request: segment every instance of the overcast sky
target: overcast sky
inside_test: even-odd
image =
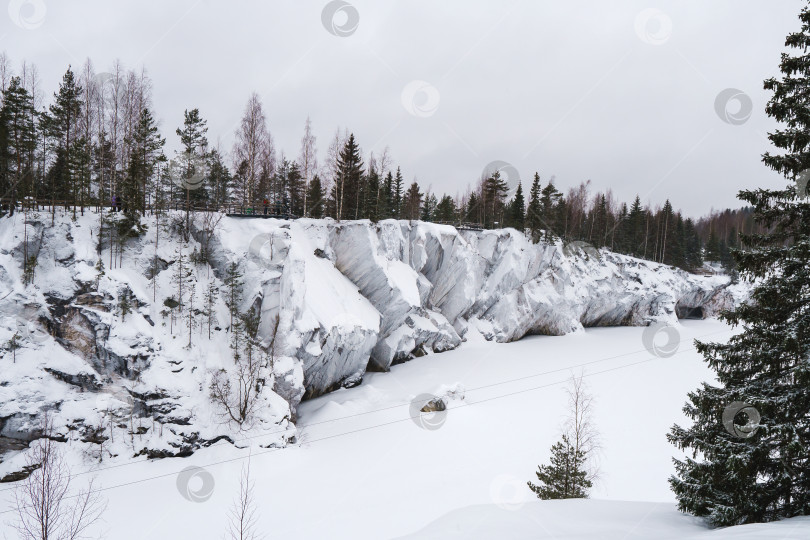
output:
[[[354,132],[366,156],[387,146],[407,177],[437,192],[460,193],[479,177],[486,164],[498,160],[515,165],[526,189],[535,171],[545,180],[553,175],[563,191],[589,178],[596,190],[610,188],[624,201],[637,194],[656,205],[667,199],[693,217],[718,208],[741,206],[735,193],[742,188],[785,183],[760,163],[760,155],[769,148],[765,133],[775,126],[763,113],[768,94],[762,88],[763,79],[776,75],[786,33],[799,29],[797,15],[804,3],[797,0],[594,1],[389,1],[352,0],[348,6],[319,1],[212,1],[7,0],[8,15],[0,17],[0,50],[6,50],[16,66],[23,58],[37,64],[47,94],[53,93],[69,63],[77,70],[89,56],[98,72],[107,71],[116,57],[127,67],[145,66],[154,83],[154,105],[171,153],[178,145],[174,129],[182,123],[184,109],[197,107],[209,122],[209,139],[229,148],[245,102],[253,90],[261,96],[277,148],[297,157],[306,116],[311,116],[321,160],[337,126]],[[744,92],[740,100],[730,99],[722,119],[715,107],[717,95],[729,88]]]

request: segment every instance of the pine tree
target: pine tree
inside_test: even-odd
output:
[[[140,112],[139,119],[130,138],[131,152],[128,173],[124,178],[121,187],[124,210],[127,215],[134,219],[139,215],[144,215],[146,206],[146,194],[156,169],[157,163],[165,158],[161,152],[166,140],[160,136],[157,124],[148,108],[144,108]]]
[[[500,228],[504,226],[504,215],[506,207],[505,201],[508,194],[509,189],[505,180],[501,178],[500,171],[496,170],[491,176],[484,181],[483,190],[483,198],[485,205],[484,225],[488,227],[493,227],[497,224]]]
[[[36,127],[33,120],[35,113],[32,97],[23,86],[19,77],[12,77],[9,85],[3,93],[3,103],[0,109],[0,188],[4,197],[8,196],[14,201],[33,194],[34,188],[33,154],[36,148]],[[13,216],[15,204],[10,204],[10,212]]]
[[[211,187],[204,184],[211,180],[203,165],[208,159],[207,122],[201,117],[198,108],[193,109],[184,111],[184,123],[182,128],[176,128],[176,134],[180,139],[182,150],[176,158],[180,169],[174,174],[179,174],[180,178],[175,187],[180,191],[186,206],[186,222],[185,227],[186,241],[190,225],[190,208],[193,203],[207,203],[210,199]]]
[[[591,481],[587,479],[587,472],[585,468],[586,457],[583,451],[577,451],[570,442],[567,435],[563,435],[562,440],[551,447],[551,465],[540,465],[536,474],[538,482],[537,486],[531,482],[527,483],[530,489],[542,500],[555,499],[588,498],[588,491],[592,485]]]
[[[741,191],[737,197],[753,205],[755,219],[767,232],[742,236],[747,250],[734,253],[741,274],[754,282],[750,300],[720,316],[734,326],[742,325],[743,331],[732,336],[726,344],[698,342],[696,346],[715,373],[720,385],[705,384],[690,394],[684,411],[694,423],[690,428],[674,426],[667,438],[681,449],[691,449],[691,457],[675,461],[676,474],[669,479],[681,510],[703,517],[716,526],[769,521],[810,513],[810,330],[810,300],[806,292],[810,289],[810,202],[797,198],[795,185],[780,190],[762,189]],[[802,30],[787,37],[786,45],[797,50],[798,55],[783,54],[780,66],[783,77],[765,80],[765,89],[774,92],[765,112],[787,128],[774,131],[768,137],[780,152],[763,154],[763,163],[791,180],[810,166],[810,142],[805,135],[810,129],[810,118],[807,114],[810,92],[810,6],[801,11]],[[733,420],[728,417],[740,410],[739,403],[747,405]],[[745,419],[745,430],[738,426]]]
[[[55,160],[49,176],[51,183],[49,187],[51,196],[55,198],[76,199],[77,191],[73,179],[73,173],[70,169],[69,164],[70,159],[68,153],[73,149],[78,129],[77,124],[80,114],[83,89],[78,83],[72,71],[69,67],[64,76],[58,92],[54,94],[54,101],[44,119],[44,127],[47,135],[52,140],[56,150]]]

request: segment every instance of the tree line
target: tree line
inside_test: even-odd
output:
[[[168,156],[152,105],[152,83],[145,71],[126,70],[117,60],[109,72],[96,73],[89,58],[77,73],[70,66],[46,108],[36,67],[24,62],[16,74],[5,52],[0,55],[0,198],[4,199],[3,212],[13,213],[17,202],[27,198],[70,201],[74,214],[90,206],[105,206],[115,202],[134,222],[150,208],[186,207],[193,207],[220,208],[230,204],[258,211],[271,206],[293,216],[347,220],[416,219],[454,224],[471,223],[484,228],[512,227],[527,233],[534,241],[586,242],[594,246],[692,270],[701,267],[705,258],[733,266],[730,249],[739,246],[738,234],[752,219],[733,210],[696,221],[675,210],[668,200],[660,207],[642,204],[638,195],[631,203],[619,202],[610,191],[590,194],[590,181],[562,193],[551,178],[543,182],[537,172],[527,185],[528,195],[518,180],[511,187],[498,171],[481,176],[460,195],[438,194],[414,181],[407,183],[401,168],[393,163],[388,148],[365,159],[354,134],[338,129],[328,145],[324,162],[319,164],[317,146],[308,117],[296,158],[277,152],[260,97],[254,92],[248,99],[229,151],[209,145],[207,122],[197,108],[185,109],[183,124],[174,131],[181,148]]]

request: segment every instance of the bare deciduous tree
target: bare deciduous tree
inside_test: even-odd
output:
[[[254,203],[259,195],[259,183],[263,168],[272,175],[275,155],[272,139],[267,129],[266,120],[261,101],[258,95],[254,92],[250,97],[246,106],[240,125],[235,134],[235,141],[232,152],[235,170],[243,172],[235,178],[237,198],[244,204]]]
[[[75,493],[70,493],[72,478],[70,471],[58,446],[48,437],[49,427],[46,420],[46,436],[35,443],[33,450],[26,457],[27,467],[35,469],[25,480],[21,481],[15,490],[16,511],[18,520],[16,528],[21,538],[28,540],[75,540],[83,538],[88,529],[99,520],[106,506],[94,489],[94,482],[91,478],[86,487]]]
[[[305,132],[301,142],[301,152],[299,158],[299,163],[304,183],[303,217],[309,216],[308,199],[309,183],[317,172],[318,168],[316,146],[315,148],[316,138],[312,133],[311,126],[311,121],[308,116],[305,125]]]
[[[220,409],[222,414],[228,421],[232,421],[241,428],[250,425],[255,410],[258,404],[262,366],[260,355],[238,355],[235,360],[235,366],[230,372],[224,369],[214,372],[209,388],[211,398]]]
[[[256,532],[259,517],[255,502],[254,491],[255,486],[250,474],[250,457],[243,468],[240,478],[240,490],[238,498],[234,502],[229,514],[229,519],[228,538],[235,540],[259,540],[261,537]]]
[[[593,413],[594,397],[590,392],[584,380],[584,373],[577,375],[572,374],[566,391],[568,398],[568,416],[564,424],[563,430],[577,453],[582,452],[586,459],[587,480],[593,482],[599,478],[598,455],[601,449],[601,438],[593,419]]]

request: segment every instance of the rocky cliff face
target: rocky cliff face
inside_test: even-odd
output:
[[[284,221],[225,217],[210,236],[199,216],[186,243],[177,231],[179,216],[167,216],[156,245],[154,218],[143,220],[147,231],[124,242],[122,254],[110,252],[106,242],[98,252],[99,216],[90,213],[72,221],[69,216],[30,215],[26,227],[21,215],[0,220],[0,342],[4,347],[0,367],[0,477],[12,478],[21,465],[20,450],[41,434],[46,412],[53,427],[49,436],[81,445],[102,460],[114,457],[184,455],[224,437],[237,444],[284,445],[295,437],[295,408],[302,399],[360,383],[366,370],[383,370],[411,358],[458,347],[470,330],[502,343],[531,334],[560,335],[590,326],[645,325],[656,319],[673,322],[680,317],[708,317],[738,301],[745,290],[727,286],[725,278],[694,276],[673,268],[606,252],[558,244],[533,244],[515,230],[459,231],[450,226],[400,221],[335,223],[330,220]],[[262,364],[260,400],[253,423],[238,430],[217,414],[207,391],[215,372],[233,370],[230,324],[223,280],[230,263],[237,262],[245,280],[239,311],[258,314],[258,334],[268,359]],[[204,240],[211,256],[182,272],[177,259],[200,250]],[[25,242],[37,261],[32,284],[24,284],[22,260]],[[165,300],[179,297],[179,274],[183,282],[185,311],[175,311]],[[210,306],[203,299],[210,288],[220,289]]]

